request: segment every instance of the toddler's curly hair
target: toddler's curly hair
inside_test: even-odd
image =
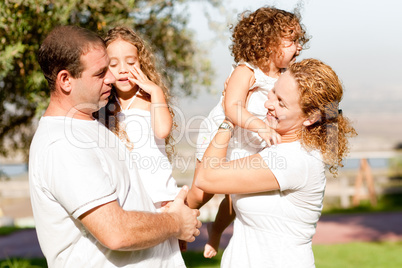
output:
[[[239,15],[239,22],[235,27],[231,26],[233,30],[232,39],[232,45],[230,46],[235,62],[245,61],[252,64],[261,69],[269,70],[268,64],[268,60],[271,54],[276,54],[280,53],[280,45],[283,39],[298,40],[303,48],[309,40],[303,25],[301,23],[301,17],[297,9],[294,14],[283,10],[272,7],[262,7],[254,12],[246,11]]]

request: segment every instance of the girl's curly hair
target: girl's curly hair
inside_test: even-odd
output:
[[[351,125],[349,120],[342,113],[338,106],[343,96],[343,87],[341,82],[336,74],[331,67],[316,59],[306,59],[289,66],[287,70],[290,72],[297,82],[300,96],[300,105],[303,115],[307,118],[316,118],[317,122],[307,127],[303,126],[299,134],[300,139],[305,148],[310,149],[317,149],[321,151],[324,161],[329,167],[330,172],[335,175],[337,174],[337,168],[343,166],[342,160],[349,151],[349,145],[348,138],[357,135],[356,131]]]
[[[280,46],[283,38],[294,40],[298,40],[302,47],[310,40],[306,33],[304,27],[301,23],[301,17],[297,10],[293,13],[282,10],[272,7],[262,7],[254,12],[246,11],[239,15],[239,22],[234,28],[232,24],[230,28],[233,29],[231,49],[235,62],[245,61],[259,67],[261,69],[269,70],[268,61],[270,55],[275,54],[280,55]]]
[[[157,85],[162,88],[166,101],[169,107],[169,111],[173,119],[175,115],[173,110],[170,105],[171,98],[169,89],[166,86],[160,74],[156,69],[155,64],[155,58],[150,49],[143,39],[131,29],[123,26],[118,26],[108,31],[107,35],[104,40],[107,46],[114,41],[118,39],[121,39],[133,45],[137,48],[140,67],[144,74],[153,82]],[[113,86],[111,95],[108,103],[104,108],[103,112],[100,111],[98,114],[102,114],[102,118],[98,118],[107,128],[116,134],[119,138],[125,142],[127,148],[131,149],[136,146],[130,142],[126,133],[122,128],[117,115],[120,111],[120,107],[117,103],[116,99],[117,93]],[[165,140],[166,147],[165,149],[169,159],[172,160],[174,152],[174,145],[173,147],[174,139],[171,133]],[[174,120],[172,130],[178,126]],[[144,90],[142,93],[147,95],[150,97]]]

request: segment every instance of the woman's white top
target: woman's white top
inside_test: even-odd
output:
[[[234,68],[240,65],[245,65],[254,72],[255,82],[249,89],[253,91],[248,100],[247,109],[251,114],[262,120],[266,119],[267,110],[264,106],[264,104],[268,98],[268,93],[274,86],[277,79],[268,76],[258,68],[246,62],[239,62],[238,64],[233,66],[232,73]],[[267,145],[257,133],[236,126],[234,130],[234,134],[229,144],[227,156],[232,160],[244,157],[257,153]],[[222,106],[223,97],[221,97],[219,103],[212,109],[207,118],[206,118],[201,122],[197,142],[196,158],[201,161],[201,160],[209,144],[218,130],[219,125],[223,122],[225,115]]]
[[[315,233],[317,223],[321,214],[324,192],[326,183],[325,168],[320,152],[314,150],[309,152],[304,149],[298,141],[290,143],[284,143],[264,149],[260,154],[275,176],[280,186],[280,190],[254,194],[231,194],[236,215],[234,226],[234,232],[230,242],[223,255],[221,267],[252,267],[299,268],[315,267],[313,252],[311,246],[312,237]]]

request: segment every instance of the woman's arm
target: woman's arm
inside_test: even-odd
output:
[[[151,96],[151,105],[150,109],[151,115],[151,121],[152,127],[156,137],[160,139],[164,139],[170,134],[172,127],[173,123],[173,119],[171,115],[162,89],[157,85],[148,79],[148,77],[143,73],[139,67],[135,66],[134,67],[131,72],[134,75],[135,79],[129,78],[132,79],[137,85]]]
[[[205,192],[221,194],[246,193],[252,193],[276,190],[279,190],[279,185],[274,175],[260,155],[256,154],[251,156],[228,162],[226,158],[227,147],[231,137],[231,131],[226,129],[219,129],[217,133],[207,149],[204,155],[203,159],[198,168],[195,181],[195,185]],[[223,121],[229,124],[231,122]]]

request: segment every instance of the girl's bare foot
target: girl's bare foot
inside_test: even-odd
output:
[[[208,237],[208,241],[204,248],[204,257],[207,258],[211,258],[215,256],[217,254],[220,242],[220,239],[222,234],[220,233],[215,233],[217,232],[213,230],[213,223],[208,223],[207,225]]]
[[[204,257],[207,258],[211,258],[215,256],[216,256],[217,252],[215,248],[214,248],[210,245],[207,243],[204,248]]]

